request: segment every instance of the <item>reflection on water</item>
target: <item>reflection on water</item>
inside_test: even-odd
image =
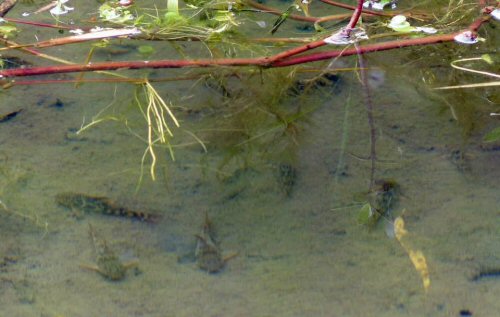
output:
[[[498,143],[483,143],[482,136],[498,124],[488,113],[498,111],[498,91],[489,88],[433,92],[429,87],[477,80],[448,66],[458,49],[463,56],[477,56],[477,49],[443,45],[372,54],[366,57],[368,80],[373,98],[374,135],[376,140],[375,188],[370,191],[371,159],[371,138],[361,82],[355,72],[320,72],[316,69],[222,70],[197,76],[196,80],[153,84],[171,106],[181,125],[171,142],[175,156],[172,162],[168,147],[157,146],[156,182],[149,179],[148,163],[145,122],[134,101],[135,87],[127,84],[85,84],[76,89],[69,85],[18,86],[2,92],[1,115],[23,110],[0,125],[0,237],[0,294],[6,316],[389,316],[467,316],[493,316],[500,308],[497,300],[500,264],[498,256],[500,154]],[[93,233],[89,244],[89,227],[103,237],[98,250],[112,250],[113,263],[133,263],[134,268],[114,282],[81,268],[103,272]],[[429,270],[430,285],[427,291],[422,287],[422,275],[411,252],[420,251]],[[69,191],[85,198],[59,207],[57,198]],[[404,242],[398,241],[393,219],[404,219]],[[86,122],[105,119],[82,134],[74,134]],[[356,65],[356,57],[343,59],[344,68]],[[496,45],[487,42],[478,47],[486,53]],[[145,221],[149,215],[160,215],[157,221]],[[106,217],[106,213],[136,217]],[[152,76],[164,76],[158,70]]]

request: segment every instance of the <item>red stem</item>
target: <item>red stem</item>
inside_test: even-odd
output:
[[[346,18],[350,16],[350,14],[344,14],[332,15],[323,17],[319,17],[305,16],[295,14],[291,14],[288,18],[293,20],[309,22],[313,23],[317,23],[334,20],[341,20]],[[251,0],[247,0],[244,2],[250,6],[271,14],[280,16],[283,12],[277,9],[255,2]]]
[[[78,28],[69,26],[62,25],[48,24],[46,23],[29,21],[12,18],[4,18],[6,21],[14,23],[21,24],[36,26],[43,27],[59,29],[67,29],[69,30]],[[89,28],[82,28],[82,30],[87,30],[91,28]]]
[[[322,1],[324,3],[334,6],[350,10],[356,10],[357,8],[357,6],[348,5],[346,4],[330,0],[319,0]],[[395,14],[381,12],[370,10],[362,10],[362,13],[370,15],[381,16],[394,16]]]
[[[400,40],[369,44],[359,47],[359,52],[355,48],[322,52],[306,55],[275,62],[270,66],[275,67],[282,67],[328,59],[340,56],[348,56],[355,55],[359,53],[364,54],[368,53],[412,46],[425,45],[453,41],[458,32],[453,34],[437,35],[413,39]]]
[[[283,12],[279,10],[275,9],[251,0],[246,0],[245,3],[252,7],[262,10],[265,12],[276,15],[281,15]],[[289,18],[295,20],[311,22],[316,22],[321,18],[315,17],[302,16],[300,15],[293,14],[289,15]]]
[[[210,59],[188,60],[174,60],[140,61],[106,62],[81,65],[67,65],[27,68],[21,69],[8,69],[0,71],[0,76],[8,77],[21,76],[27,76],[60,73],[129,69],[156,68],[208,67],[213,66],[260,66],[281,67],[328,59],[340,56],[348,56],[357,54],[358,52],[355,48],[316,53],[287,59],[265,58],[229,59]],[[375,43],[358,47],[361,54],[410,46],[431,44],[452,41],[456,34],[448,34],[446,35],[438,35],[415,39],[400,40],[381,43]],[[305,47],[300,51],[306,51]],[[275,56],[281,56],[284,54],[279,54]]]
[[[326,43],[322,40],[318,40],[316,41],[315,41],[299,47],[291,49],[275,55],[271,57],[267,58],[268,63],[271,63],[291,57],[291,56],[299,54],[309,50],[317,48],[326,45]]]
[[[453,41],[458,32],[453,34],[437,35],[413,39],[400,40],[369,44],[359,47],[358,50],[354,48],[329,51],[289,58],[289,57],[326,44],[322,41],[316,41],[308,44],[270,57],[252,58],[226,59],[173,60],[145,61],[131,61],[95,63],[83,65],[68,65],[0,70],[0,77],[28,76],[59,73],[111,70],[126,69],[162,68],[200,67],[221,66],[252,66],[275,67],[282,67],[328,59],[340,56],[347,56],[359,53],[364,54],[372,52],[381,51],[411,46],[434,44]],[[490,19],[490,15],[479,18],[469,26],[468,30],[475,31],[484,23]]]
[[[133,61],[111,62],[92,63],[83,65],[78,64],[28,68],[20,69],[9,69],[0,71],[0,76],[8,77],[19,76],[30,76],[48,74],[78,72],[99,71],[108,70],[131,69],[158,68],[172,68],[195,67],[226,66],[247,66],[251,65],[260,66],[265,66],[269,62],[264,58],[237,59],[210,59],[188,60],[169,60],[147,61]]]
[[[400,40],[369,44],[359,47],[358,50],[352,48],[350,49],[329,51],[310,54],[287,59],[285,60],[277,60],[270,65],[272,67],[282,67],[317,61],[328,59],[340,56],[347,56],[354,55],[359,53],[363,54],[372,52],[381,51],[412,46],[426,45],[454,41],[454,37],[458,34],[464,32],[462,31],[452,34],[436,35],[413,39]],[[480,26],[491,19],[491,15],[486,15],[477,19],[469,26],[467,30],[477,32]]]
[[[358,22],[362,12],[363,4],[364,0],[358,0],[358,4],[354,12],[348,25],[345,30],[346,34],[346,35],[350,35],[350,33],[356,26],[357,22]]]

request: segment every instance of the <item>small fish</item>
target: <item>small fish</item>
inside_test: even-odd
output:
[[[131,210],[125,207],[117,205],[117,204],[108,198],[104,197],[94,196],[79,193],[67,192],[56,194],[55,200],[57,204],[75,211],[81,211],[87,213],[97,213],[101,214],[125,217],[134,218],[139,220],[153,223],[157,221],[160,215],[152,214],[140,211]]]

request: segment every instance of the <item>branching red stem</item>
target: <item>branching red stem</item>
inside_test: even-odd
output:
[[[359,47],[359,53],[362,54],[399,48],[414,46],[434,44],[445,42],[454,41],[454,36],[459,33],[454,34],[438,35],[425,37],[414,39],[398,40],[364,45]],[[310,54],[287,59],[283,61],[278,61],[272,64],[273,67],[282,67],[317,61],[334,58],[340,56],[349,56],[357,54],[358,52],[354,47],[349,49],[328,51]]]
[[[340,56],[347,56],[357,54],[364,54],[368,53],[412,46],[434,44],[453,41],[456,34],[437,35],[425,37],[368,44],[357,48],[339,49],[299,56],[295,55],[326,45],[323,40],[315,41],[307,44],[275,55],[270,57],[250,58],[220,59],[175,60],[141,61],[131,61],[109,62],[94,63],[82,65],[68,65],[12,69],[0,70],[0,76],[4,77],[27,76],[61,73],[129,69],[156,68],[210,67],[213,66],[249,66],[272,67],[282,67],[324,60]],[[475,21],[469,26],[468,30],[477,31],[482,24],[491,18],[488,16],[483,16]],[[351,19],[350,26],[354,25],[355,19]],[[361,6],[363,1],[359,0],[361,4]]]
[[[352,14],[340,14],[327,16],[323,17],[303,16],[304,15],[291,14],[288,18],[293,20],[309,22],[313,23],[317,23],[334,20],[340,20],[348,18]],[[261,4],[251,0],[246,0],[245,3],[252,7],[274,15],[281,15],[283,12],[277,9]]]
[[[348,5],[346,4],[330,0],[319,0],[325,3],[334,6],[350,10],[356,10],[357,6]],[[362,10],[362,13],[369,15],[380,16],[393,16],[394,14],[369,10]]]
[[[363,46],[359,46],[359,53],[364,54],[374,52],[413,46],[434,44],[454,41],[454,37],[463,31],[451,34],[436,35],[419,38],[415,38],[402,40],[398,40],[385,42],[368,44]],[[329,51],[316,53],[294,57],[287,58],[286,60],[278,60],[270,65],[273,67],[282,67],[329,59],[341,56],[349,56],[357,54],[358,50],[351,48],[350,49]],[[490,16],[482,16],[473,22],[467,29],[471,31],[476,32],[482,24],[490,20]]]
[[[129,69],[158,68],[208,67],[215,66],[249,66],[282,67],[329,59],[339,56],[348,56],[357,54],[357,50],[353,48],[344,50],[343,49],[317,53],[297,57],[285,58],[308,50],[307,45],[299,48],[291,54],[284,54],[282,53],[270,58],[225,59],[174,60],[140,61],[106,62],[81,65],[66,65],[17,69],[8,69],[0,71],[0,76],[7,77],[41,75],[46,74],[78,72]],[[415,39],[401,40],[392,41],[381,43],[374,43],[359,47],[359,53],[364,54],[372,52],[387,50],[411,46],[431,44],[452,41],[456,34],[450,34],[446,35],[438,35]],[[316,43],[316,47],[324,45],[318,41],[310,44]]]
[[[6,21],[19,24],[31,25],[34,26],[51,28],[58,29],[69,29],[67,30],[78,29],[75,27],[67,26],[63,25],[47,24],[47,23],[28,21],[19,19],[11,18],[4,18]],[[80,28],[83,30],[87,30],[90,28]]]
[[[358,22],[361,15],[363,6],[364,0],[358,0],[358,4],[355,10],[347,27],[346,26],[346,31],[348,35],[350,34],[351,30],[355,28],[357,23]]]
[[[246,0],[245,3],[252,7],[274,15],[280,15],[284,12],[281,11],[259,3],[251,0]],[[298,15],[294,14],[290,14],[288,18],[295,20],[301,21],[312,22],[316,22],[321,18],[315,17]]]

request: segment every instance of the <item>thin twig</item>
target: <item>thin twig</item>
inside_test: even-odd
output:
[[[367,113],[368,122],[370,130],[370,158],[371,164],[370,175],[369,192],[371,192],[374,185],[375,165],[377,157],[376,154],[376,133],[374,120],[373,113],[373,105],[371,93],[366,73],[366,65],[362,54],[358,52],[358,60],[360,71],[361,82],[363,90],[364,96],[365,105]],[[359,46],[355,43],[355,47],[359,52]]]

